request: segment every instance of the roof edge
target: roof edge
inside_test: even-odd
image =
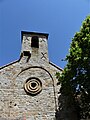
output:
[[[47,40],[49,35],[48,33],[44,33],[34,32],[22,31],[21,32],[21,36],[23,36],[23,34],[27,34],[38,35],[42,35],[46,36]]]
[[[20,59],[17,60],[12,62],[11,62],[5,65],[0,67],[0,70],[4,68],[9,66],[10,65],[11,65],[20,61]],[[61,71],[63,71],[63,69],[56,65],[50,61],[49,60],[49,64],[50,64],[55,67]]]
[[[49,65],[50,64],[55,67],[61,71],[63,71],[63,69],[53,63],[49,61]]]
[[[11,65],[20,61],[20,59],[9,63],[5,65],[0,67],[0,70],[4,68],[9,66],[10,65]]]

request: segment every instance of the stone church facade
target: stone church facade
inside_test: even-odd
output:
[[[49,61],[48,52],[48,43],[47,45],[48,39],[48,34],[42,33],[38,33],[21,31],[22,37],[22,47],[21,52],[20,59],[16,61],[4,66],[0,68],[0,120],[55,120],[55,114],[58,109],[58,93],[60,88],[57,84],[58,81],[55,76],[56,72],[62,72],[62,69],[58,67],[51,62]]]

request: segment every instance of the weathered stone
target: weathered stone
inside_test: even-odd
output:
[[[47,34],[33,33],[22,32],[22,47],[20,60],[17,61],[9,64],[0,68],[0,119],[3,120],[25,120],[23,119],[30,120],[55,120],[55,113],[57,108],[58,110],[58,93],[60,86],[57,86],[57,82],[58,82],[55,76],[56,71],[61,72],[62,70],[63,69],[56,67],[53,63],[49,62],[48,54],[47,41]],[[37,48],[37,46],[32,47],[31,45],[33,35],[38,37],[39,44],[39,48]],[[37,87],[42,87],[40,91],[33,95],[33,93],[31,94],[29,94],[29,90],[31,90],[33,92],[39,88]],[[38,81],[39,80],[41,81],[41,86],[40,85],[40,84]],[[35,78],[37,81],[37,83],[36,84]],[[28,81],[27,85],[26,82],[26,81]]]

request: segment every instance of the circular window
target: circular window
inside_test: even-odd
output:
[[[31,95],[35,95],[41,92],[42,88],[42,83],[38,78],[32,77],[33,78],[29,78],[28,81],[27,79],[24,85],[24,88],[27,93]]]

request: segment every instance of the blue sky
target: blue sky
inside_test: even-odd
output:
[[[45,33],[49,33],[48,47],[49,51],[49,57],[50,61],[51,61],[62,68],[64,68],[64,67],[66,63],[61,61],[61,59],[64,59],[69,49],[72,37],[74,36],[75,32],[79,31],[83,20],[87,17],[86,16],[90,14],[90,0],[0,0],[0,66],[2,66],[18,59],[19,59],[21,47],[21,31],[28,31],[33,32],[33,31]]]

